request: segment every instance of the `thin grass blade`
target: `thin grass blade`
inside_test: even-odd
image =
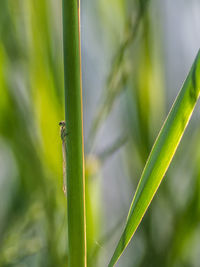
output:
[[[109,264],[110,267],[115,265],[117,261],[130,241],[140,223],[158,188],[165,174],[174,155],[180,141],[187,126],[200,94],[200,51],[199,51],[188,76],[173,105],[154,144],[144,169],[132,202],[125,227],[118,244]]]

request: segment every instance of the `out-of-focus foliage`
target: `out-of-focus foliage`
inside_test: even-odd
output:
[[[198,0],[184,1],[167,1],[161,6],[160,1],[153,0],[117,1],[97,1],[87,0],[81,2],[82,26],[82,47],[84,127],[86,146],[86,186],[88,266],[107,266],[121,232],[139,178],[154,140],[177,92],[191,64],[198,49],[198,44],[194,46],[197,35],[194,29],[199,29],[197,12],[200,8]],[[66,200],[62,191],[62,156],[58,122],[64,118],[61,1],[33,0],[0,0],[0,266],[66,266],[67,258]],[[162,266],[166,267],[199,266],[198,256],[200,252],[198,236],[199,232],[200,203],[199,136],[200,138],[199,116],[196,112],[166,178],[128,249],[119,262],[119,266]]]
[[[61,5],[55,4],[50,5],[49,1],[12,1],[2,0],[0,4],[0,96],[0,164],[1,168],[0,175],[1,186],[0,191],[1,198],[0,205],[0,266],[65,266],[67,254],[66,243],[66,216],[65,201],[62,191],[62,164],[61,143],[58,124],[59,120],[63,119],[63,86],[61,40],[60,28],[61,20]]]

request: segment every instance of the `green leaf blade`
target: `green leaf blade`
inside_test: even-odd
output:
[[[126,225],[115,251],[109,264],[110,267],[114,265],[117,261],[130,241],[141,221],[157,190],[167,170],[174,155],[186,128],[191,116],[200,94],[200,51],[199,51],[188,76],[169,113],[154,144],[144,169],[133,199],[127,219]]]

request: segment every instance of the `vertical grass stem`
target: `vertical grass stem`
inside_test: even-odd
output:
[[[66,140],[67,180],[67,195],[68,217],[68,233],[69,255],[68,267],[79,267],[86,266],[86,241],[85,206],[85,192],[84,169],[84,159],[83,136],[83,126],[82,103],[81,71],[80,34],[80,23],[79,2],[76,0],[63,0],[63,33],[64,55],[64,69],[65,91],[65,107],[66,129],[68,134]]]

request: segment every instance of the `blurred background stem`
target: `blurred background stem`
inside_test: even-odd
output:
[[[67,136],[66,148],[67,164],[67,192],[68,214],[68,233],[69,259],[68,266],[86,266],[86,242],[85,219],[85,195],[84,172],[83,140],[82,105],[81,73],[80,46],[80,35],[79,26],[80,28],[79,3],[75,0],[63,0],[63,28],[64,50],[64,66],[65,88],[65,108]]]

